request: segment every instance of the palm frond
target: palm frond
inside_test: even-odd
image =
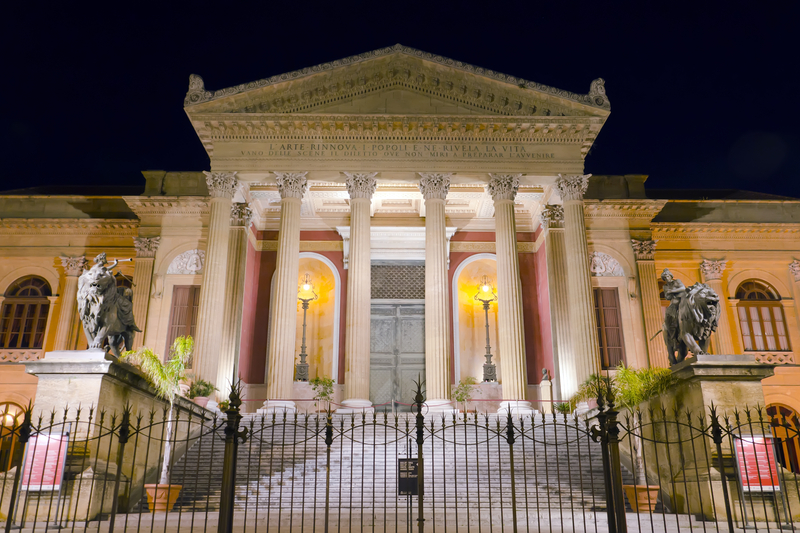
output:
[[[166,364],[162,362],[160,356],[148,347],[142,347],[133,351],[124,352],[119,359],[135,365],[143,371],[156,389],[158,396],[172,403],[179,390],[179,381],[185,377],[185,367],[189,360],[193,349],[194,343],[191,336],[181,337],[175,339],[170,350],[170,357]]]

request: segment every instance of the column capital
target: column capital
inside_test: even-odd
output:
[[[361,198],[366,199],[371,199],[377,187],[377,182],[375,178],[378,172],[366,173],[356,173],[344,172],[346,178],[345,182],[348,193],[351,199]]]
[[[420,177],[419,188],[425,200],[432,199],[438,199],[445,200],[449,190],[452,173],[419,173]]]
[[[794,260],[789,264],[789,268],[792,275],[793,275],[794,281],[799,282],[800,282],[800,261],[796,260]]]
[[[137,258],[151,258],[155,257],[156,252],[160,243],[161,237],[158,236],[154,237],[133,237]]]
[[[282,199],[287,198],[293,198],[302,199],[308,187],[306,176],[309,172],[281,172],[275,171],[277,185],[279,193]]]
[[[210,196],[214,198],[233,198],[238,184],[236,176],[237,172],[213,172],[203,171],[206,176],[206,181]]]
[[[81,275],[87,260],[86,260],[85,256],[69,257],[64,256],[60,258],[61,262],[67,276],[76,277]]]
[[[494,201],[503,200],[514,200],[519,189],[521,174],[489,174],[490,178],[486,188],[489,193],[492,197]]]
[[[547,205],[542,210],[539,216],[541,225],[542,225],[543,229],[556,228],[564,228],[564,210],[562,205]]]
[[[700,269],[704,279],[708,281],[721,280],[725,266],[728,261],[722,260],[706,260],[704,259],[700,265]]]
[[[583,175],[569,175],[565,177],[560,174],[556,183],[556,187],[563,201],[582,201],[585,193],[588,187],[589,178],[591,177],[591,174]]]
[[[231,226],[249,226],[253,214],[252,210],[247,203],[235,202],[237,203],[232,203],[231,210],[231,215],[230,222]]]
[[[653,260],[656,248],[656,240],[643,240],[631,239],[631,244],[637,261],[646,260]]]

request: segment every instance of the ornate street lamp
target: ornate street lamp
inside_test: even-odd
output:
[[[303,323],[302,338],[300,358],[300,362],[296,364],[296,381],[301,382],[305,382],[309,381],[309,366],[306,360],[307,356],[306,351],[306,332],[307,324],[306,317],[310,302],[318,299],[318,295],[314,292],[314,288],[309,274],[306,273],[298,289],[298,300],[302,302],[303,314]]]
[[[474,300],[482,302],[485,314],[486,350],[486,362],[483,366],[483,382],[493,382],[497,381],[496,367],[492,362],[492,358],[489,333],[489,327],[488,314],[491,302],[497,301],[497,296],[491,283],[488,276],[483,276],[479,286],[478,291],[474,297]]]

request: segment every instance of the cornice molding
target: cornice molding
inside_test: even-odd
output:
[[[365,92],[370,89],[402,84],[442,96],[449,95],[455,100],[462,99],[481,107],[505,114],[530,113],[532,102],[545,101],[551,105],[546,109],[536,108],[532,111],[557,115],[565,105],[553,102],[554,98],[570,101],[591,108],[608,112],[610,105],[604,86],[604,80],[599,78],[591,82],[589,94],[578,94],[540,84],[397,44],[392,46],[291,72],[215,91],[207,91],[200,76],[191,74],[184,104],[187,109],[210,101],[250,92],[249,104],[265,111],[273,107],[288,111],[322,105]],[[256,97],[258,89],[277,85],[293,80],[300,88],[295,90],[294,98],[274,93],[271,100],[259,101]],[[377,61],[370,65],[365,63],[382,57],[390,57],[390,61]],[[532,91],[531,96],[521,96],[520,89]],[[473,74],[476,78],[465,78],[462,73]],[[325,77],[313,76],[322,72],[330,73]],[[342,69],[348,65],[358,65],[352,69]]]
[[[109,235],[134,237],[138,235],[139,221],[127,219],[69,219],[55,218],[51,219],[39,218],[31,219],[13,218],[0,219],[0,235]]]
[[[584,200],[584,216],[588,218],[639,218],[651,220],[662,210],[667,201],[659,200]]]
[[[208,197],[194,196],[187,196],[183,197],[175,196],[137,196],[133,197],[127,196],[123,198],[130,208],[138,217],[149,216],[171,216],[194,215],[202,216],[210,214],[210,202]]]
[[[659,241],[703,239],[714,240],[800,240],[800,224],[758,224],[736,223],[651,223],[651,228],[654,239]]]

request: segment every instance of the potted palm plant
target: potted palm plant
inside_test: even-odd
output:
[[[182,336],[175,339],[170,350],[169,360],[162,362],[161,357],[150,349],[145,347],[123,353],[119,360],[124,361],[139,367],[156,390],[158,396],[169,403],[163,461],[158,484],[145,484],[149,506],[151,512],[166,512],[171,510],[179,495],[182,485],[169,485],[169,470],[171,455],[171,436],[173,432],[173,414],[175,397],[180,394],[180,382],[185,376],[185,367],[193,351],[193,340],[191,336]]]
[[[614,380],[617,404],[631,412],[632,425],[631,430],[631,445],[634,451],[636,480],[634,485],[622,485],[633,512],[646,511],[653,511],[656,506],[660,485],[648,485],[644,467],[642,429],[639,418],[635,412],[639,405],[652,397],[662,393],[675,384],[676,380],[672,372],[665,368],[649,368],[635,369],[620,365],[617,370]]]
[[[217,389],[209,382],[202,379],[192,382],[188,390],[188,398],[201,407],[207,407],[210,397]]]

